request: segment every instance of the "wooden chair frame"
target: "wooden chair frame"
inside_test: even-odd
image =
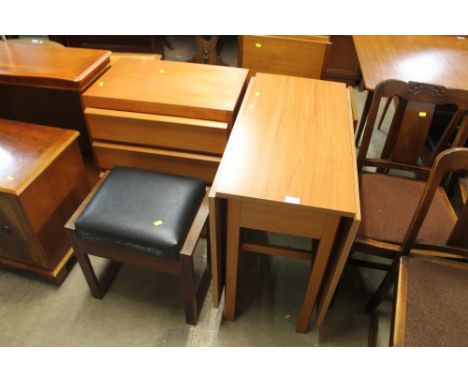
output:
[[[209,286],[210,279],[209,266],[205,268],[198,287],[195,286],[194,265],[193,260],[195,248],[205,226],[209,236],[208,221],[208,197],[206,193],[189,229],[184,242],[179,253],[179,262],[174,262],[163,260],[134,251],[87,241],[80,239],[77,235],[75,228],[75,223],[100,187],[105,177],[97,183],[66,224],[65,228],[75,254],[91,292],[94,298],[101,299],[103,298],[123,263],[180,277],[182,282],[183,294],[186,322],[195,325]],[[97,256],[111,260],[99,280],[90,262],[89,254]],[[207,251],[208,249],[207,262],[210,258],[209,237]]]
[[[394,80],[388,80],[380,83],[375,90],[357,159],[359,173],[366,166],[377,167],[377,172],[386,173],[391,169],[413,172],[427,179],[432,170],[428,167],[419,165],[417,162],[425,141],[435,105],[452,104],[456,105],[458,109],[437,145],[434,155],[440,153],[448,144],[451,137],[455,136],[452,143],[453,147],[463,146],[468,139],[468,116],[466,112],[468,108],[468,92],[456,89],[449,89],[439,86]],[[398,104],[380,159],[367,158],[370,143],[375,126],[381,98],[398,97]],[[392,259],[398,256],[410,246],[417,245],[414,241],[415,236],[404,246],[357,236],[353,249]],[[367,311],[372,311],[380,302],[393,284],[398,264],[394,262],[388,269],[388,273],[367,305]],[[397,145],[400,134],[403,130],[405,137],[412,136],[417,138],[409,138],[417,147],[409,157],[403,147]],[[419,121],[417,117],[420,106],[424,111],[424,118],[428,114],[429,120]],[[408,108],[415,117],[407,119],[402,126]],[[448,253],[448,257],[456,257],[460,254],[455,249]],[[350,264],[372,266],[372,263],[361,264],[350,258]],[[442,248],[431,248],[418,245],[422,249],[438,251]],[[426,103],[434,105],[425,109]],[[377,269],[382,269],[380,264]],[[423,135],[418,128],[422,129]]]
[[[422,195],[406,234],[403,243],[399,247],[390,269],[369,303],[368,310],[372,310],[371,325],[369,339],[369,343],[373,344],[375,340],[377,327],[377,319],[376,308],[385,294],[398,278],[397,290],[394,294],[394,310],[396,319],[392,321],[391,338],[396,344],[401,344],[404,322],[404,301],[406,297],[407,269],[407,256],[414,254],[443,258],[435,261],[462,260],[468,260],[468,238],[464,232],[468,226],[468,202],[464,204],[457,221],[445,245],[421,245],[415,241],[428,212],[437,189],[444,180],[446,174],[468,169],[468,148],[452,148],[443,152],[438,155],[428,178]],[[466,267],[467,265],[453,263],[457,266]]]
[[[414,82],[405,82],[397,80],[387,80],[378,84],[373,95],[366,124],[357,133],[357,145],[362,133],[362,139],[358,157],[358,172],[364,166],[391,167],[401,169],[404,163],[395,164],[396,161],[413,164],[407,171],[417,171],[428,175],[429,169],[416,165],[417,159],[412,156],[412,161],[406,161],[407,157],[401,147],[397,147],[397,141],[401,132],[411,139],[411,143],[416,144],[415,151],[419,154],[426,140],[435,105],[453,104],[457,106],[457,110],[436,146],[431,158],[429,165],[433,163],[436,156],[448,147],[451,138],[455,132],[459,123],[465,115],[464,124],[466,125],[466,112],[468,108],[468,92],[463,90],[446,88],[441,86]],[[366,157],[376,122],[377,116],[382,98],[391,98],[397,97],[397,104],[394,117],[391,124],[383,151],[379,160],[368,160]],[[451,147],[463,146],[467,139],[468,132],[460,133],[464,129],[460,128],[453,142]],[[405,120],[405,116],[408,110],[416,112],[422,108],[425,119],[412,118]],[[416,132],[413,127],[421,121],[419,125],[420,129]],[[396,156],[396,160],[390,161],[391,156]],[[404,120],[407,126],[401,126]]]

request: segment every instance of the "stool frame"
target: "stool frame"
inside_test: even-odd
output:
[[[197,289],[194,273],[194,264],[193,260],[195,248],[205,226],[205,231],[209,236],[208,219],[208,197],[206,193],[194,218],[179,252],[179,261],[170,261],[143,254],[133,250],[84,240],[78,237],[75,228],[75,223],[99,189],[107,174],[101,178],[71,217],[65,225],[65,229],[81,269],[90,289],[92,296],[102,300],[123,263],[180,277],[182,282],[183,295],[186,321],[189,324],[195,325],[210,283],[209,263],[204,270]],[[99,280],[90,261],[89,254],[111,260]],[[209,262],[210,254],[209,237],[207,237],[207,261]]]

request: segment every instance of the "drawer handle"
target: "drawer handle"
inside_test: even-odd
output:
[[[11,227],[9,225],[3,224],[4,225],[0,225],[0,231],[4,233],[11,233]]]

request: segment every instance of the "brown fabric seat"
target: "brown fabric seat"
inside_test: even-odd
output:
[[[424,190],[425,182],[382,174],[368,173],[362,173],[360,177],[361,205],[362,219],[358,235],[364,237],[391,243],[402,243]],[[428,213],[417,238],[417,242],[440,244],[446,242],[456,222],[456,216],[448,204],[448,200],[444,190],[440,186],[435,195]]]
[[[404,327],[404,346],[468,346],[468,265],[449,260],[433,259],[422,256],[410,256],[402,266],[407,266],[406,309]]]

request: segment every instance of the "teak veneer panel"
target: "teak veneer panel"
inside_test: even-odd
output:
[[[327,47],[330,43],[330,38],[326,36],[307,36],[303,35],[275,36],[257,36],[247,35],[245,36],[240,36],[239,66],[251,69],[250,75],[254,75],[259,72],[280,74],[303,77],[315,78],[319,79],[321,76],[323,63]]]
[[[204,119],[231,123],[246,81],[248,70],[236,68],[180,62],[121,59],[83,94],[84,104],[88,107],[166,115],[182,117]]]
[[[147,114],[112,110],[91,108],[86,108],[85,113],[90,133],[93,140],[109,141],[182,150],[204,152],[222,155],[227,141],[228,132],[227,131],[228,125],[224,122]]]
[[[92,49],[68,48],[57,46],[35,46],[12,41],[0,42],[0,83],[8,84],[82,91],[100,74],[110,65],[110,51]]]
[[[460,39],[454,36],[369,36],[360,35],[353,38],[363,77],[365,87],[373,91],[379,82],[389,79],[398,79],[406,82],[411,81],[441,85],[449,88],[468,89],[468,72],[467,68],[468,58],[468,39]]]
[[[79,133],[75,131],[56,128],[44,128],[41,126],[22,122],[0,119],[0,192],[18,195],[40,174],[64,151],[66,147],[78,137]]]
[[[110,169],[115,166],[120,166],[133,167],[173,174],[192,177],[201,178],[211,184],[215,176],[221,158],[207,155],[180,152],[136,146],[115,144],[95,141],[93,145],[94,150],[99,167],[105,169]]]
[[[305,208],[353,217],[358,209],[358,186],[355,175],[354,150],[354,140],[349,118],[351,111],[345,84],[302,78],[258,73],[244,100],[226,148],[216,180],[216,195],[220,197],[261,200],[266,203],[284,203],[286,197],[299,198],[298,204]]]

